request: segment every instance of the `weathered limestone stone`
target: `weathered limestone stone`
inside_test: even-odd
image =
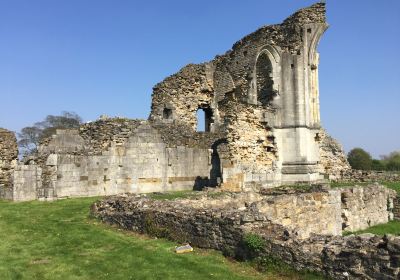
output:
[[[397,195],[395,191],[379,185],[369,185],[371,186],[364,187],[342,188],[341,191],[343,229],[349,231],[353,231],[365,229],[371,226],[379,224],[387,223],[388,221],[393,219],[393,201]],[[390,208],[390,212],[388,212],[388,207]]]
[[[352,224],[353,231],[363,228],[363,223],[355,223],[346,216],[342,216],[343,211],[347,211],[353,216],[364,214],[363,220],[371,220],[371,225],[383,221],[375,218],[379,215],[383,218],[389,216],[391,210],[387,202],[394,194],[382,186],[373,185],[364,190],[360,187],[332,190],[321,188],[313,188],[309,190],[283,189],[266,189],[261,194],[253,193],[222,193],[218,196],[205,193],[190,199],[154,200],[142,195],[127,195],[106,198],[94,204],[91,209],[92,214],[103,221],[126,229],[172,239],[181,242],[187,242],[194,246],[220,250],[243,259],[249,256],[242,238],[248,233],[257,234],[266,241],[263,249],[257,254],[275,257],[296,268],[318,271],[334,279],[398,279],[400,272],[400,237],[388,236],[382,237],[371,234],[341,237],[341,227],[343,223]],[[361,199],[372,211],[360,211],[359,207]],[[341,201],[343,195],[353,200]],[[351,202],[358,204],[353,208],[348,208]],[[374,201],[373,195],[382,198]]]
[[[334,180],[343,179],[344,174],[350,172],[351,168],[347,160],[347,158],[342,146],[337,141],[327,134],[325,130],[321,129],[317,136],[318,137],[319,145],[320,160],[319,164],[320,172],[325,175],[330,179]]]
[[[229,190],[241,190],[254,187],[279,185],[302,181],[319,181],[321,177],[318,172],[319,145],[316,139],[320,127],[319,110],[318,69],[319,56],[316,50],[318,42],[328,25],[325,21],[325,3],[318,3],[293,14],[281,24],[263,27],[234,44],[231,50],[209,62],[197,65],[189,65],[155,86],[153,92],[150,120],[165,123],[178,123],[195,130],[197,122],[196,117],[197,110],[205,110],[207,133],[221,132],[226,142],[223,154],[218,154],[221,159],[222,187]]]
[[[0,198],[11,199],[12,197],[12,174],[17,164],[18,156],[18,152],[17,141],[14,133],[5,129],[0,128]]]

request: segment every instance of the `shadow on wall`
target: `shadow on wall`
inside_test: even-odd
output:
[[[205,177],[197,176],[195,182],[193,189],[194,190],[202,190],[206,187],[216,187],[220,184],[222,183],[222,173],[220,155],[219,157],[218,149],[219,145],[228,143],[226,139],[219,139],[213,143],[211,147],[212,151],[211,160],[211,166],[210,175],[209,177]]]

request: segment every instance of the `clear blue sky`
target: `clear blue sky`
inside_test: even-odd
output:
[[[62,110],[74,111],[82,116],[85,121],[94,120],[101,114],[134,118],[147,118],[150,109],[152,86],[188,63],[198,63],[210,60],[217,54],[222,54],[230,48],[234,42],[263,25],[279,23],[299,8],[307,6],[315,2],[310,0],[251,0],[247,1],[215,0],[190,1],[184,0],[153,1],[113,0],[0,0],[0,126],[16,131],[44,118],[47,114],[59,114]],[[319,50],[321,54],[320,75],[321,111],[323,124],[331,134],[342,142],[346,150],[359,146],[371,152],[375,157],[400,149],[400,0],[327,0],[329,29],[320,42]]]

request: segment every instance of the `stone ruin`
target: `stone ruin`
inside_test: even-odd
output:
[[[190,243],[196,246],[221,250],[236,256],[247,257],[242,247],[244,235],[251,233],[260,236],[265,242],[265,248],[258,253],[275,257],[294,266],[321,272],[335,279],[399,279],[400,237],[368,235],[341,237],[343,231],[355,231],[400,218],[400,199],[395,192],[377,184],[366,187],[353,187],[333,189],[322,185],[328,180],[369,181],[382,179],[399,182],[399,177],[352,171],[340,144],[328,135],[320,124],[318,73],[319,54],[315,48],[327,27],[324,3],[318,3],[295,13],[280,24],[262,27],[234,44],[231,50],[209,62],[201,64],[190,64],[153,87],[151,111],[148,121],[103,117],[96,121],[84,124],[79,129],[57,130],[55,135],[42,140],[35,155],[19,163],[15,134],[0,128],[0,198],[16,201],[57,199],[71,197],[115,195],[94,204],[91,211],[94,216],[104,221],[124,228]],[[214,192],[199,192],[194,198],[169,201],[154,200],[139,193],[193,190],[214,190]],[[199,109],[204,112],[205,131],[197,131]],[[286,186],[293,184],[319,185],[314,187],[295,189]]]
[[[249,192],[234,193],[226,192],[202,192],[190,198],[170,200],[154,199],[145,195],[123,195],[106,198],[95,203],[91,210],[92,215],[104,222],[124,229],[170,239],[202,248],[210,248],[222,251],[226,255],[240,259],[259,259],[264,257],[281,261],[299,270],[304,269],[319,272],[329,279],[366,279],[371,280],[380,279],[397,280],[400,276],[400,236],[386,235],[382,237],[371,234],[341,236],[343,230],[358,230],[367,228],[371,225],[388,222],[393,216],[393,198],[397,195],[394,191],[378,185],[332,189],[320,187],[314,187],[310,189],[282,188],[266,189],[261,193]],[[245,245],[245,240],[248,235],[256,236],[264,244],[255,251]]]
[[[190,64],[153,87],[151,111],[148,120],[132,120],[121,118],[105,118],[82,125],[78,130],[57,130],[56,134],[42,142],[35,157],[26,162],[14,167],[13,184],[7,184],[14,188],[12,200],[48,199],[78,196],[92,196],[177,190],[220,186],[223,190],[244,191],[290,184],[319,182],[325,178],[337,178],[350,169],[342,149],[321,127],[319,108],[318,70],[319,56],[316,47],[328,25],[325,20],[325,4],[319,3],[306,9],[302,9],[288,18],[281,24],[265,26],[250,34],[234,44],[231,50],[209,62],[201,64]],[[205,131],[197,132],[197,113],[200,109],[204,113]],[[7,148],[16,151],[16,145]]]

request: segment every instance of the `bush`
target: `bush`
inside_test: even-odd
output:
[[[264,247],[265,246],[265,242],[263,238],[260,236],[256,234],[251,234],[253,233],[249,234],[246,234],[243,239],[244,243],[248,250],[252,253],[257,253],[261,251]]]
[[[371,168],[372,170],[381,171],[386,170],[386,167],[383,161],[375,159],[372,160],[372,164]]]
[[[371,170],[372,166],[372,158],[370,154],[364,150],[360,148],[353,148],[348,154],[348,159],[349,163],[353,169],[362,170]]]

